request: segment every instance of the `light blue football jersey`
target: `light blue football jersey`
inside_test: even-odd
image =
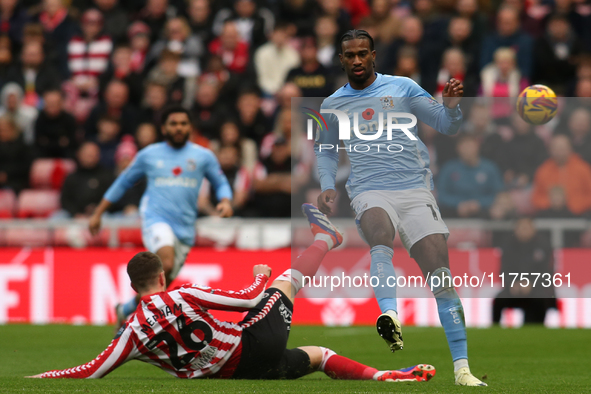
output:
[[[324,100],[320,110],[332,109],[343,111],[349,117],[352,130],[357,112],[358,130],[366,139],[360,139],[351,129],[350,138],[343,140],[344,146],[339,148],[347,151],[351,164],[351,171],[346,187],[351,200],[362,192],[374,190],[404,190],[416,188],[433,188],[432,173],[429,168],[430,160],[427,148],[417,135],[417,126],[408,127],[407,132],[417,138],[413,140],[401,130],[394,129],[390,134],[390,140],[386,131],[387,113],[399,113],[414,114],[416,118],[443,134],[451,135],[457,133],[462,121],[462,113],[459,107],[450,109],[441,104],[410,78],[393,76],[376,73],[376,80],[369,86],[362,90],[353,89],[348,83]],[[317,129],[315,148],[322,191],[335,188],[335,178],[338,165],[338,151],[329,147],[339,145],[339,124],[336,115],[323,113],[327,128]],[[409,117],[395,117],[391,123],[405,124],[413,122]],[[381,116],[384,128],[382,134],[374,140],[366,140],[377,133]]]
[[[180,149],[174,148],[165,142],[159,142],[151,145],[141,150],[136,156],[133,161],[120,175],[106,192],[104,198],[113,203],[119,200],[129,188],[144,176],[147,180],[147,186],[140,203],[140,212],[144,229],[157,222],[164,222],[170,225],[179,240],[188,245],[193,245],[195,238],[195,222],[197,218],[197,201],[201,185],[204,177],[214,186],[218,200],[225,198],[232,199],[232,190],[213,152],[196,144],[188,142]]]

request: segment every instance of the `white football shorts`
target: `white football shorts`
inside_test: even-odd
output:
[[[387,212],[394,227],[399,234],[401,241],[409,254],[413,245],[425,237],[432,234],[444,234],[447,240],[449,231],[441,216],[440,212],[434,197],[429,189],[421,188],[397,191],[367,191],[360,194],[353,199],[351,206],[356,214],[356,223],[359,233],[363,240],[367,242],[360,225],[360,220],[365,211],[375,207],[382,208]]]
[[[152,253],[156,253],[161,248],[165,246],[173,246],[175,255],[173,270],[171,271],[170,276],[173,280],[177,275],[184,264],[191,247],[178,240],[169,224],[162,222],[157,222],[142,230],[142,238],[144,246]]]

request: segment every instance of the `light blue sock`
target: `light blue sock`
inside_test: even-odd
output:
[[[388,287],[388,277],[393,277],[389,281],[390,285],[395,285],[396,283],[395,278],[396,276],[392,261],[393,255],[393,249],[383,245],[376,245],[370,250],[371,260],[370,275],[378,278],[378,282],[377,286],[373,288],[375,296],[382,313],[384,313],[389,310],[397,311],[396,286]]]
[[[436,299],[440,321],[444,329],[453,360],[454,361],[461,359],[467,359],[467,337],[465,325],[464,310],[458,295],[451,281],[451,274],[449,268],[439,268],[433,272],[430,282],[431,288]],[[439,281],[435,278],[439,278]]]
[[[131,314],[136,311],[138,304],[137,300],[136,302],[136,297],[133,297],[131,300],[124,304],[123,305],[122,310],[124,315],[127,316]]]

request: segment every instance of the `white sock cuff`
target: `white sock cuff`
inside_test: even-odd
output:
[[[300,271],[293,269],[288,269],[275,279],[277,280],[286,281],[291,282],[292,286],[292,297],[294,297],[301,289],[304,285],[303,275]]]
[[[455,372],[462,368],[469,368],[468,360],[466,359],[459,359],[453,362],[454,366],[454,372]]]
[[[315,235],[314,239],[315,241],[320,240],[321,240],[327,243],[328,247],[329,250],[333,248],[334,244],[334,242],[330,236],[327,234],[319,233]]]
[[[322,352],[322,360],[318,370],[324,372],[326,362],[327,362],[329,358],[336,354],[335,352],[330,349],[322,347],[319,347]]]

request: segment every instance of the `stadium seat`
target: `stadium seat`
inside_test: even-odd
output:
[[[32,188],[39,189],[49,189],[60,190],[66,177],[76,169],[76,163],[70,159],[50,159],[44,158],[42,159],[38,159],[33,162],[30,173],[30,183]]]
[[[136,246],[139,247],[143,247],[142,236],[141,229],[137,228],[119,228],[118,230],[119,246],[130,247]]]
[[[24,246],[31,247],[38,247],[51,245],[51,241],[50,230],[42,228],[8,228],[5,233],[5,246],[20,247]]]
[[[17,215],[19,218],[40,217],[48,217],[53,212],[60,208],[60,192],[57,190],[38,190],[26,189],[19,194]]]
[[[102,228],[98,235],[94,237],[90,234],[86,224],[80,223],[74,223],[68,226],[55,228],[53,235],[53,242],[54,246],[67,246],[75,248],[94,247],[103,247],[108,246],[110,231],[108,228]]]
[[[4,190],[0,190],[0,218],[13,218],[16,204],[16,196],[14,192],[9,189]]]

